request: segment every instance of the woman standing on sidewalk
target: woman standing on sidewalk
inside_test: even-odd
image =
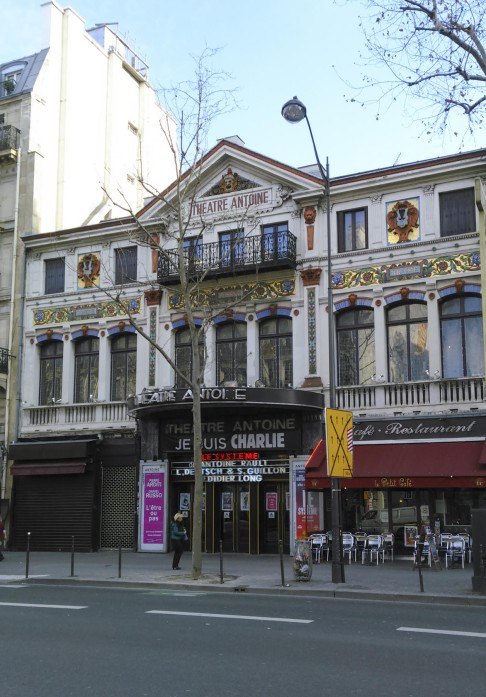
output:
[[[0,515],[0,561],[4,560],[4,554],[3,556],[4,546],[5,533],[3,521]]]
[[[174,553],[172,567],[173,570],[181,570],[179,563],[184,550],[183,545],[183,541],[187,539],[186,530],[182,524],[183,518],[182,514],[179,512],[174,515],[174,519],[171,523],[170,530],[170,534],[173,545]]]

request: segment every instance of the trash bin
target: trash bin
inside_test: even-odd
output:
[[[294,557],[293,565],[295,580],[300,581],[310,581],[312,574],[312,552],[310,540],[295,540]]]

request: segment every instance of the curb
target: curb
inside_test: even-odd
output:
[[[93,587],[104,587],[133,589],[164,590],[179,590],[195,592],[268,594],[329,598],[341,600],[355,600],[418,603],[425,604],[441,604],[486,607],[486,596],[478,595],[465,596],[423,593],[417,594],[411,593],[379,592],[371,590],[359,590],[335,588],[324,589],[308,588],[276,585],[272,587],[266,587],[252,586],[245,584],[228,585],[219,583],[207,583],[176,581],[141,581],[115,578],[107,579],[95,579],[75,577],[55,578],[45,578],[24,578],[22,582],[31,585],[85,585]]]

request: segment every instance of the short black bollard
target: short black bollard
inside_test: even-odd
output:
[[[74,540],[75,540],[74,536],[72,536],[71,555],[71,577],[74,577],[74,558],[75,544]]]
[[[282,587],[287,587],[290,585],[285,583],[284,571],[283,552],[283,544],[282,540],[279,540],[279,553],[280,557],[281,579],[281,583]]]
[[[118,578],[121,578],[122,560],[122,545],[120,541],[119,545],[118,564]]]
[[[25,578],[27,579],[29,576],[29,567],[30,547],[30,538],[31,534],[29,531],[27,534],[27,540],[26,561],[26,569]]]
[[[224,584],[223,564],[223,544],[222,540],[219,541],[220,561],[220,584]]]

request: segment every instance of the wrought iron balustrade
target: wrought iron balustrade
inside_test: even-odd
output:
[[[7,150],[17,150],[18,148],[20,130],[15,127],[11,125],[4,125],[0,127],[0,152]]]
[[[204,244],[194,244],[184,251],[184,263],[189,275],[193,279],[203,274],[207,277],[230,275],[237,273],[247,273],[254,268],[263,269],[296,268],[296,237],[288,231],[272,235],[264,235],[235,239],[230,244],[227,240]],[[158,269],[158,282],[162,284],[179,282],[179,250],[167,250],[159,254]]]
[[[9,357],[7,348],[0,348],[0,374],[8,374],[8,357]]]

